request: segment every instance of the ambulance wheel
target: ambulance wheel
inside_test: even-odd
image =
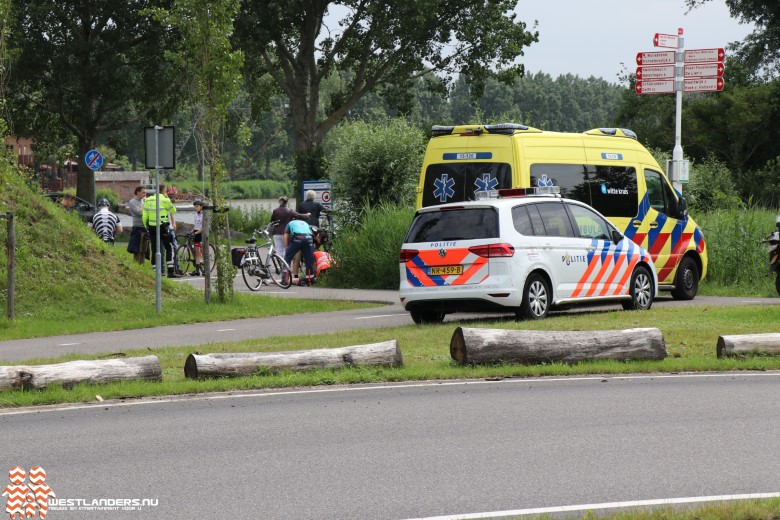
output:
[[[524,287],[522,302],[518,314],[518,318],[527,319],[543,319],[548,315],[551,302],[551,293],[547,280],[539,274],[535,273],[529,276]]]
[[[419,325],[424,324],[434,324],[441,323],[444,318],[444,313],[440,311],[422,310],[418,309],[414,309],[409,312],[414,322]]]
[[[681,300],[693,300],[698,291],[699,273],[696,263],[691,257],[686,257],[679,263],[675,281],[675,288],[670,292],[674,299]]]
[[[631,300],[621,302],[624,310],[647,310],[651,308],[653,301],[654,293],[653,280],[651,275],[647,268],[643,266],[637,266],[632,274],[630,288]]]

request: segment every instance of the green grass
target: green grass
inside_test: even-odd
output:
[[[602,511],[583,514],[579,518],[590,520],[600,519],[605,520],[740,520],[780,520],[780,499],[769,499],[765,500],[754,500],[723,502],[710,504],[698,507],[682,506],[676,508],[668,507],[645,510],[634,510],[606,514]],[[543,515],[535,518],[539,520],[551,520],[560,516]]]
[[[55,387],[40,391],[8,391],[0,394],[0,406],[8,407],[70,402],[92,402],[97,394],[105,398],[133,397],[271,388],[400,381],[555,376],[575,375],[757,370],[780,370],[780,357],[753,357],[742,359],[718,359],[715,354],[719,335],[776,332],[780,319],[780,307],[748,306],[722,307],[697,306],[669,308],[657,307],[647,312],[593,311],[574,313],[558,313],[543,321],[481,320],[421,327],[412,325],[390,328],[353,330],[318,336],[315,348],[311,336],[277,337],[197,346],[155,349],[153,353],[159,357],[163,371],[163,382],[126,382],[102,385],[82,384],[68,390]],[[476,366],[460,365],[451,360],[448,344],[457,325],[470,327],[539,330],[604,330],[640,327],[658,327],[663,334],[669,357],[662,361],[621,362],[610,360],[572,364],[552,363],[526,366],[500,363]],[[245,352],[272,352],[368,344],[392,339],[398,340],[405,364],[401,368],[359,367],[336,370],[314,370],[303,372],[260,373],[249,377],[194,380],[185,379],[183,372],[185,359],[190,353]],[[71,355],[65,357],[32,361],[27,364],[46,364],[78,359],[98,359],[102,356]],[[149,355],[149,349],[123,352],[128,356]]]

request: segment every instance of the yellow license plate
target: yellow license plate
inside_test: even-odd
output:
[[[463,270],[462,265],[458,265],[454,266],[431,266],[429,274],[432,275],[458,275],[462,274]]]

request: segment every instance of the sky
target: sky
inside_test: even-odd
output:
[[[685,50],[725,47],[728,43],[741,40],[752,31],[753,26],[741,24],[730,16],[724,0],[713,0],[687,14],[684,0],[519,0],[516,9],[517,19],[527,23],[529,30],[538,19],[539,42],[524,48],[525,55],[519,58],[519,62],[524,64],[527,72],[544,72],[554,77],[569,73],[585,78],[592,76],[600,77],[611,83],[619,83],[618,74],[636,71],[636,53],[670,50],[653,46],[654,33],[677,35],[678,28],[683,28],[684,46]]]

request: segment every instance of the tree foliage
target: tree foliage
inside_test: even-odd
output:
[[[523,72],[523,66],[515,62],[524,47],[539,39],[537,33],[528,31],[524,22],[516,21],[513,10],[518,0],[387,0],[380,2],[365,0],[244,0],[237,28],[237,40],[246,53],[253,83],[264,82],[282,91],[290,101],[290,112],[298,161],[297,172],[298,180],[321,177],[323,155],[317,151],[326,135],[367,93],[379,89],[387,96],[401,97],[411,86],[414,78],[432,70],[445,75],[463,73],[473,82],[478,95],[486,78],[492,75],[508,80]],[[321,100],[323,81],[335,74],[348,79],[326,100]],[[266,88],[255,92],[262,96],[274,89]],[[326,25],[326,18],[338,19],[337,24]]]
[[[74,0],[29,0],[15,5],[8,45],[15,59],[8,89],[14,132],[18,135],[35,137],[36,141],[63,143],[69,134],[76,138],[79,158],[95,145],[98,134],[118,130],[130,121],[141,122],[163,118],[174,111],[177,99],[176,71],[163,56],[174,36],[140,11],[144,8],[167,5],[171,0],[129,0],[125,2],[89,2]],[[94,200],[94,174],[80,159],[78,181],[78,196],[88,200]]]

